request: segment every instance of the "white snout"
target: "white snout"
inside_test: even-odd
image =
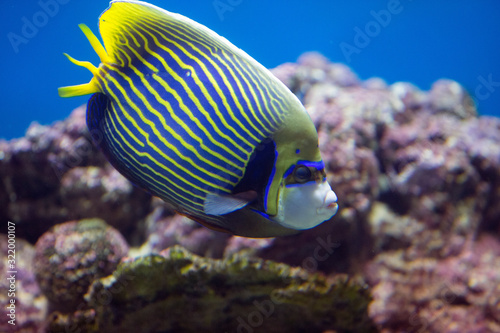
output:
[[[286,227],[302,230],[312,228],[329,219],[336,213],[338,208],[336,195],[332,190],[328,183],[325,181],[320,183],[311,182],[300,186],[290,187],[285,188],[283,204],[283,219],[279,222]]]
[[[335,193],[330,189],[325,196],[323,204],[321,207],[317,208],[317,214],[319,215],[328,214],[329,212],[332,214],[330,217],[337,213],[337,209],[338,211],[337,197]]]

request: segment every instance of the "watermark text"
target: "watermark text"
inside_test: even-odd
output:
[[[17,273],[16,260],[16,244],[15,223],[8,221],[7,225],[8,227],[8,231],[7,238],[8,236],[7,255],[7,265],[6,278],[8,282],[7,297],[8,301],[7,310],[8,323],[11,325],[15,325],[16,317],[16,277]]]

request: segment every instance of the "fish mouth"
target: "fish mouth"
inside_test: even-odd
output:
[[[320,214],[325,214],[330,213],[332,217],[337,211],[338,209],[337,197],[335,193],[331,189],[326,195],[324,199],[323,204],[321,207],[317,208],[317,213]]]

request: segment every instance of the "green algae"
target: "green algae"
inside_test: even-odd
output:
[[[176,245],[160,255],[151,255],[129,260],[120,264],[112,275],[95,281],[86,296],[88,308],[93,310],[87,324],[82,324],[81,315],[77,325],[82,332],[292,332],[321,332],[329,329],[338,332],[376,332],[374,326],[367,316],[367,308],[371,298],[365,285],[361,282],[342,276],[327,278],[319,274],[311,274],[300,268],[294,268],[284,264],[258,259],[250,259],[243,251],[223,260],[206,259],[195,255]],[[55,320],[51,323],[52,330],[61,329],[61,324],[68,325],[78,318],[78,314]]]

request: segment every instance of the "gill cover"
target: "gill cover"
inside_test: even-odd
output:
[[[265,212],[271,216],[276,216],[277,221],[283,217],[279,216],[280,205],[280,198],[284,195],[283,191],[285,190],[284,179],[286,176],[286,172],[296,167],[299,161],[321,162],[322,161],[318,145],[318,137],[317,132],[309,116],[302,105],[298,104],[290,114],[285,125],[274,134],[273,138],[276,145],[276,155],[274,168],[266,189],[265,206]]]

